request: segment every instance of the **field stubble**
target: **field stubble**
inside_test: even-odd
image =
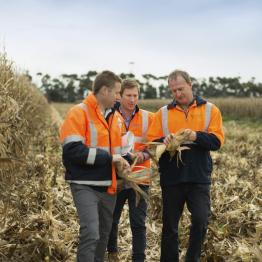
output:
[[[207,237],[205,244],[205,251],[201,261],[258,261],[262,260],[262,248],[261,244],[262,230],[262,220],[261,209],[262,193],[261,189],[262,169],[262,147],[261,143],[262,135],[262,125],[258,123],[255,127],[251,121],[244,124],[237,121],[226,121],[225,125],[226,141],[225,145],[219,152],[212,152],[214,163],[214,171],[212,177],[212,209]],[[161,196],[158,179],[154,181],[150,191],[150,200],[149,215],[147,223],[147,236],[148,240],[147,257],[148,261],[159,261],[159,252],[161,229]],[[119,244],[121,252],[121,257],[123,261],[129,261],[131,252],[131,233],[128,219],[128,207],[125,207],[121,220],[119,231]],[[181,221],[180,229],[181,249],[181,258],[185,254],[188,237],[190,221],[190,217],[187,209]],[[60,112],[67,112],[69,106],[63,105],[63,111],[62,111],[56,106]],[[160,104],[156,105],[156,100],[153,106],[156,107],[162,106]]]
[[[0,57],[0,165],[0,261],[10,262],[23,261],[74,261],[78,238],[78,221],[68,186],[64,181],[61,160],[61,149],[58,138],[58,123],[62,122],[55,109],[51,109],[46,101],[26,79],[13,73],[11,64],[6,61],[5,57]],[[221,151],[212,153],[214,160],[214,169],[212,183],[212,212],[207,237],[204,246],[202,261],[262,261],[262,219],[261,215],[262,197],[261,185],[262,167],[262,147],[261,143],[262,125],[250,127],[233,121],[225,123],[226,143]],[[147,227],[147,261],[159,261],[161,228],[161,194],[157,178],[151,187]],[[121,219],[119,230],[119,244],[121,255],[121,261],[130,261],[131,245],[131,233],[128,220],[128,211],[126,206]],[[190,218],[186,211],[182,219],[180,227],[181,258],[185,255]],[[56,108],[61,113],[62,108]]]

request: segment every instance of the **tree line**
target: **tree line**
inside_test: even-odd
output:
[[[49,75],[40,73],[37,74],[40,79],[40,85],[39,87],[46,96],[49,101],[60,102],[74,102],[83,99],[92,88],[92,84],[97,73],[96,71],[89,71],[85,74],[80,75],[76,74],[63,74],[58,78],[53,78]],[[240,77],[210,77],[206,79],[200,79],[192,78],[194,93],[205,97],[262,97],[262,83],[257,83],[254,78],[246,82],[242,82]],[[140,97],[143,99],[159,99],[170,98],[171,96],[167,83],[167,76],[162,76],[158,77],[151,74],[143,74],[141,80],[139,77],[138,81],[140,85]],[[135,78],[137,79],[135,75],[131,73],[121,73],[120,76],[122,79],[129,78]],[[32,79],[29,74],[27,75]]]

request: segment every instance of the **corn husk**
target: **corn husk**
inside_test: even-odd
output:
[[[124,183],[133,189],[136,195],[136,204],[137,206],[139,202],[141,197],[142,197],[147,201],[149,200],[148,197],[147,193],[142,190],[139,186],[139,184],[143,184],[143,183],[146,179],[150,179],[150,176],[148,175],[152,171],[148,168],[146,168],[141,166],[142,169],[137,171],[133,171],[134,167],[136,166],[137,158],[136,159],[135,157],[134,162],[130,168],[131,169],[121,169],[119,165],[117,164],[116,163],[117,171],[117,175],[122,179]]]
[[[163,144],[165,143],[157,142],[148,142],[147,144],[147,148],[152,160],[156,163],[157,165],[160,158],[165,151],[169,152],[170,157],[170,161],[176,154],[177,158],[177,165],[178,165],[180,160],[183,164],[181,156],[181,152],[184,150],[190,149],[189,147],[185,146],[183,146],[183,144],[188,143],[188,134],[184,132],[184,129],[180,129],[175,135],[170,134],[170,135],[173,139],[171,141],[168,145]]]

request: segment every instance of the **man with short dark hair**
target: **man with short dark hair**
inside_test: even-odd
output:
[[[121,156],[121,138],[122,122],[121,117],[118,113],[111,109],[120,96],[121,83],[121,79],[111,71],[104,71],[96,77],[93,86],[93,92],[86,97],[83,102],[70,109],[61,127],[60,134],[60,138],[63,145],[63,163],[66,170],[65,179],[70,185],[73,198],[76,207],[80,222],[80,239],[77,254],[77,262],[100,262],[104,261],[104,256],[109,235],[112,223],[112,217],[116,199],[116,175],[115,164],[118,163],[120,169],[128,168],[129,164]]]
[[[117,109],[121,114],[125,128],[125,132],[132,132],[135,138],[135,142],[134,146],[135,152],[128,152],[132,154],[132,159],[137,158],[137,165],[133,171],[144,169],[148,170],[148,178],[139,185],[143,191],[147,192],[149,187],[150,165],[149,155],[140,149],[146,141],[146,133],[152,121],[153,113],[140,109],[137,104],[139,97],[139,85],[137,81],[133,79],[127,79],[122,81],[121,90],[121,98],[120,103],[117,107]],[[107,246],[109,262],[113,262],[120,261],[118,255],[117,239],[118,237],[118,226],[124,204],[128,199],[130,224],[132,233],[132,261],[137,262],[143,262],[145,259],[146,237],[146,230],[145,223],[147,208],[147,203],[142,197],[136,207],[136,196],[133,189],[126,186],[117,194],[117,200],[113,217],[113,222],[108,244]]]
[[[168,75],[168,84],[174,98],[173,102],[156,112],[154,120],[149,130],[148,135],[149,140],[163,141],[167,146],[175,138],[175,133],[183,129],[189,140],[185,143],[189,150],[183,150],[181,154],[181,161],[177,161],[176,157],[171,158],[167,151],[163,153],[159,160],[160,185],[161,185],[163,204],[163,222],[161,248],[161,262],[172,262],[179,261],[178,236],[178,226],[185,202],[191,215],[191,227],[190,232],[189,245],[186,256],[186,261],[196,262],[200,261],[201,247],[207,230],[209,211],[210,213],[210,190],[212,166],[210,151],[219,149],[224,144],[224,135],[222,127],[222,119],[220,111],[217,107],[198,96],[193,96],[192,85],[188,72],[177,70]]]

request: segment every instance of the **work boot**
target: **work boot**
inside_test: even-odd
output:
[[[120,259],[118,255],[118,252],[108,252],[108,262],[120,262]]]

